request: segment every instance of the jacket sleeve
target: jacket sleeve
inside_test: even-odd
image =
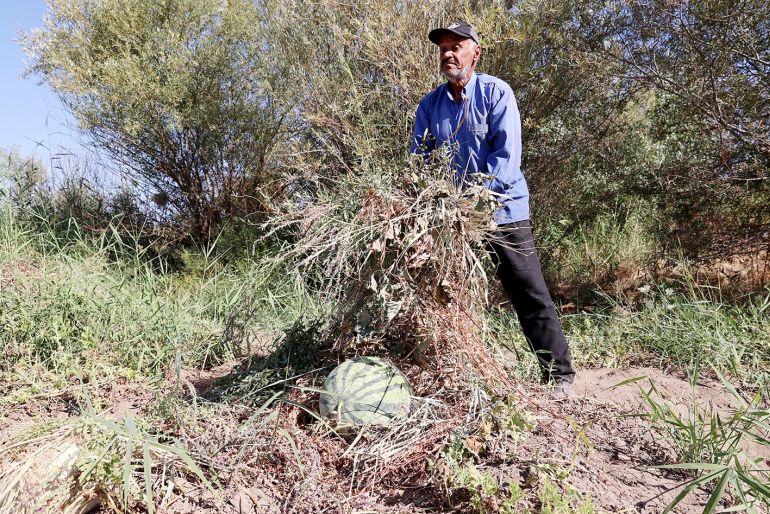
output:
[[[423,98],[419,104],[416,112],[414,128],[411,142],[409,152],[423,155],[427,157],[435,148],[435,139],[430,131],[430,93]]]
[[[497,193],[506,194],[513,184],[523,179],[520,168],[521,162],[521,126],[519,110],[512,90],[506,84],[499,88],[493,98],[494,103],[488,114],[490,152],[487,157],[487,172],[494,177],[488,185],[489,189]]]

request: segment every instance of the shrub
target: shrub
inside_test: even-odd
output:
[[[267,67],[262,58],[266,44],[260,34],[262,22],[256,3],[246,0],[223,2],[212,0],[123,1],[111,0],[67,0],[51,2],[42,28],[23,36],[23,45],[32,62],[27,73],[37,73],[49,84],[98,147],[133,172],[133,178],[166,218],[181,222],[180,227],[198,241],[207,242],[220,222],[261,209],[270,193],[269,155],[281,129],[285,109],[272,92],[282,88],[277,71]]]

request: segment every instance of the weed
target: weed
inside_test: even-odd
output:
[[[538,497],[540,504],[540,509],[537,511],[541,514],[594,514],[596,511],[590,498],[586,498],[577,491],[574,487],[567,485],[566,491],[556,485],[556,483],[547,478],[543,478],[540,482],[538,493]]]
[[[648,276],[653,256],[658,244],[650,229],[650,218],[654,216],[654,211],[647,205],[641,203],[620,208],[614,212],[600,215],[590,223],[582,223],[563,220],[549,227],[540,242],[545,248],[554,247],[554,252],[545,252],[544,267],[548,276],[562,287],[571,288],[579,299],[595,298],[596,291],[610,287],[615,295],[622,294],[625,289],[636,287]]]
[[[724,385],[739,406],[734,411],[727,413],[718,411],[710,402],[705,408],[697,400],[695,389],[698,373],[691,376],[693,391],[692,398],[684,413],[671,404],[650,380],[648,389],[640,388],[648,411],[647,417],[655,428],[674,444],[681,463],[659,467],[682,470],[696,474],[664,511],[671,512],[681,501],[696,488],[715,483],[704,512],[713,513],[721,503],[732,504],[731,510],[745,510],[756,513],[758,505],[770,506],[770,488],[767,484],[770,476],[762,459],[754,459],[747,452],[746,442],[770,447],[770,411],[760,407],[766,402],[758,391],[748,403],[720,374]]]
[[[273,230],[296,229],[299,238],[287,254],[296,259],[304,276],[317,277],[320,294],[335,303],[333,326],[342,328],[334,336],[343,350],[354,350],[352,332],[361,311],[366,310],[372,315],[371,327],[385,341],[410,341],[417,362],[426,363],[429,347],[439,366],[447,368],[452,358],[482,378],[490,387],[499,391],[511,386],[506,373],[488,353],[481,338],[482,323],[478,310],[486,302],[487,284],[484,242],[497,237],[492,219],[497,204],[493,194],[483,186],[481,176],[465,189],[454,182],[446,159],[437,158],[429,163],[415,157],[393,173],[393,180],[377,189],[353,173],[340,177],[341,184],[320,191],[318,201],[304,210],[276,217],[273,221]]]
[[[534,479],[527,482],[536,488],[527,493],[516,481],[509,481],[507,486],[501,484],[489,473],[484,471],[471,460],[464,457],[463,453],[454,447],[443,453],[439,471],[443,473],[445,491],[451,502],[454,493],[464,492],[473,511],[482,514],[496,512],[507,514],[531,514],[535,512],[542,514],[592,514],[596,512],[592,501],[566,482],[568,471],[553,468],[549,465],[540,466],[537,470],[529,475]]]
[[[742,305],[725,303],[718,289],[700,286],[688,281],[677,284],[643,287],[637,304],[615,300],[605,295],[605,306],[594,311],[565,316],[562,320],[576,361],[602,366],[615,366],[625,364],[638,364],[685,369],[698,367],[704,369],[713,368],[737,377],[746,386],[757,389],[767,389],[770,378],[768,367],[770,355],[766,334],[770,333],[770,296],[748,297]]]
[[[75,231],[70,242],[52,241],[46,233],[35,234],[25,230],[11,211],[6,211],[0,223],[0,323],[4,327],[0,338],[0,351],[5,357],[1,366],[8,371],[43,366],[65,380],[97,380],[117,369],[128,369],[145,376],[157,376],[167,371],[175,359],[187,366],[209,367],[242,354],[252,352],[251,345],[261,331],[282,329],[295,319],[319,311],[320,302],[308,296],[303,282],[287,263],[276,265],[275,261],[253,262],[249,267],[238,264],[225,267],[209,254],[202,254],[203,264],[187,277],[165,272],[161,261],[146,261],[142,251],[119,237],[90,241]],[[117,253],[127,256],[132,250],[134,258],[115,260],[111,258]]]
[[[133,512],[141,504],[149,513],[169,499],[159,497],[156,491],[165,489],[174,480],[196,480],[216,497],[219,486],[215,478],[204,472],[199,462],[174,438],[152,432],[144,419],[126,417],[120,423],[96,413],[88,401],[88,406],[82,415],[62,422],[36,425],[9,439],[0,440],[3,456],[27,450],[15,464],[6,468],[0,477],[0,513],[15,512],[21,501],[25,507],[45,509],[55,505],[68,506],[66,512],[73,512],[73,505],[93,505],[94,496],[116,512]],[[24,498],[23,493],[39,489],[39,495]]]
[[[507,490],[500,487],[496,479],[488,473],[483,472],[471,461],[463,458],[463,451],[456,448],[451,448],[442,454],[439,469],[442,473],[447,497],[451,500],[453,492],[464,491],[470,496],[468,502],[474,511],[481,514],[493,511],[507,512],[499,509],[504,505],[511,513],[523,496],[520,486],[514,482],[509,483]]]

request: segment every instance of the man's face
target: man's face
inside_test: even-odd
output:
[[[440,62],[440,68],[443,75],[451,82],[456,82],[467,78],[470,74],[475,66],[480,54],[480,47],[474,43],[471,39],[451,34],[443,34],[439,40]]]

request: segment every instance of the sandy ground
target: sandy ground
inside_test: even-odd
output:
[[[581,370],[575,381],[575,389],[580,398],[607,403],[623,410],[637,410],[643,405],[643,398],[639,388],[650,389],[650,380],[672,403],[682,406],[689,404],[693,399],[705,408],[710,402],[716,410],[724,411],[736,406],[737,402],[719,381],[699,379],[694,393],[689,381],[685,375],[666,373],[656,368],[642,367],[634,367],[625,369],[609,369],[605,368]],[[634,381],[622,385],[626,381]]]
[[[584,459],[583,465],[572,476],[577,487],[592,494],[601,508],[611,512],[661,512],[681,489],[680,485],[685,477],[653,468],[652,465],[674,462],[674,456],[668,444],[647,428],[643,420],[624,416],[644,411],[644,401],[641,389],[650,391],[650,380],[682,416],[686,414],[686,406],[696,402],[700,408],[727,414],[740,404],[723,386],[721,382],[712,380],[699,380],[694,392],[686,376],[665,373],[658,369],[638,367],[626,369],[605,369],[583,370],[578,375],[575,384],[582,410],[597,421],[589,432],[596,438],[595,448]],[[702,512],[708,497],[704,491],[698,491],[674,512],[697,513]],[[747,443],[744,447],[752,457],[760,457],[770,468],[770,447]],[[625,385],[618,385],[639,377],[645,378]]]

